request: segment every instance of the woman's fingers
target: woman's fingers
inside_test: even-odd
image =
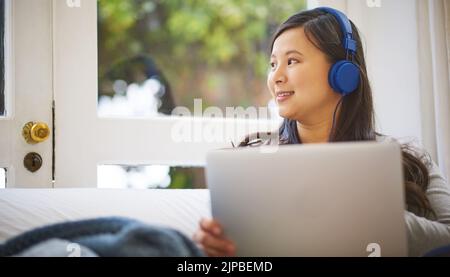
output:
[[[222,227],[216,220],[210,219],[201,219],[200,224],[200,226],[204,231],[209,232],[216,236],[221,236],[222,234]]]
[[[196,240],[203,245],[209,248],[214,248],[220,251],[221,251],[225,252],[228,248],[228,244],[230,244],[225,240],[224,239],[215,237],[205,232],[198,232],[196,235]]]
[[[200,222],[200,229],[194,235],[193,239],[198,243],[205,253],[209,256],[231,256],[235,255],[235,247],[232,241],[229,240],[224,236],[222,227],[216,220],[212,219],[202,219]]]

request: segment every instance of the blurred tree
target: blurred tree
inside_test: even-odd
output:
[[[127,58],[140,54],[146,54],[151,56],[166,76],[172,87],[176,104],[193,108],[193,98],[203,98],[203,109],[210,105],[221,107],[254,105],[265,106],[271,96],[266,92],[265,81],[268,66],[268,43],[274,28],[292,14],[306,7],[305,1],[280,0],[276,1],[263,0],[133,0],[98,0],[98,24],[99,70],[100,94],[105,94],[102,84],[108,83],[105,74],[115,64]]]
[[[205,173],[203,168],[199,167],[171,167],[169,173],[171,177],[171,183],[168,189],[187,189],[206,188]]]

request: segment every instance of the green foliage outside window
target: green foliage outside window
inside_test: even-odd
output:
[[[306,7],[305,1],[273,0],[143,0],[98,0],[99,42],[99,73],[100,83],[106,72],[116,63],[135,55],[144,53],[151,56],[170,82],[176,105],[193,108],[193,98],[202,98],[204,107],[211,105],[220,107],[231,106],[245,106],[254,105],[265,106],[270,98],[265,86],[266,73],[268,69],[268,55],[267,51],[269,39],[276,26],[292,14]]]

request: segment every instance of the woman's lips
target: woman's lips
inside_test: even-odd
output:
[[[276,94],[276,98],[277,102],[282,102],[286,100],[294,94],[294,92],[292,91],[288,91],[284,92],[277,92]]]

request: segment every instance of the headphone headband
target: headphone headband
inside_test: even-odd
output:
[[[328,13],[334,16],[338,22],[342,31],[343,35],[343,46],[346,51],[350,51],[351,53],[352,54],[356,52],[356,42],[353,38],[352,30],[351,25],[349,20],[345,14],[335,9],[327,7],[319,7],[318,10]]]
[[[333,90],[345,96],[353,92],[358,88],[360,80],[360,71],[357,65],[353,63],[352,58],[356,51],[357,45],[355,40],[354,40],[350,21],[345,14],[335,9],[327,7],[320,7],[316,9],[332,15],[337,20],[341,30],[342,30],[343,36],[342,40],[343,46],[346,52],[346,60],[340,60],[334,63],[330,68],[328,77],[329,83]],[[348,58],[350,53],[350,59]]]

